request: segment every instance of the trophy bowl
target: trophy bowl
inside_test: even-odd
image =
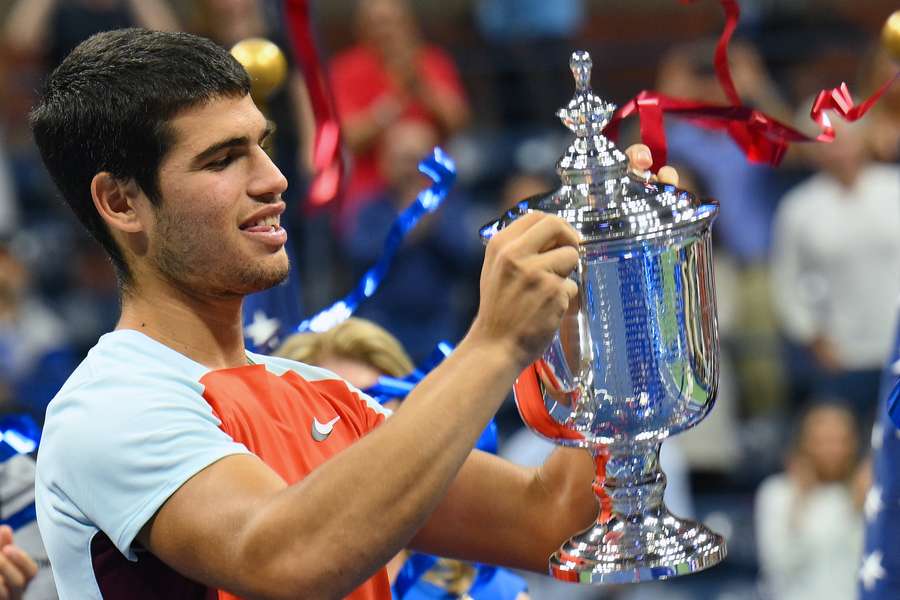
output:
[[[718,375],[718,341],[710,227],[719,209],[715,200],[700,201],[689,192],[655,182],[629,171],[626,157],[601,133],[616,107],[596,97],[589,88],[591,62],[587,52],[575,52],[570,63],[576,82],[576,95],[558,115],[577,137],[556,166],[563,185],[549,194],[527,199],[481,230],[484,239],[532,210],[557,214],[575,227],[582,236],[579,265],[571,276],[579,285],[579,296],[570,305],[550,346],[517,380],[514,390],[519,413],[530,429],[559,445],[587,448],[594,456],[597,474],[593,487],[601,510],[595,524],[570,539],[549,558],[549,574],[561,580],[583,583],[624,583],[668,578],[701,570],[720,562],[727,554],[723,538],[700,523],[675,516],[664,505],[665,476],[658,465],[661,441],[700,422],[714,406]]]

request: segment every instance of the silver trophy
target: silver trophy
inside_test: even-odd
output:
[[[727,554],[723,538],[699,523],[672,515],[662,501],[666,478],[659,466],[659,446],[665,438],[698,424],[714,405],[718,375],[718,340],[710,229],[719,207],[714,200],[700,201],[691,193],[630,173],[627,158],[602,133],[616,108],[593,94],[590,87],[591,60],[587,52],[575,52],[569,62],[577,84],[574,98],[557,115],[577,136],[556,166],[562,185],[558,190],[523,201],[480,232],[485,239],[528,212],[539,211],[559,215],[582,233],[581,259],[573,276],[581,290],[544,355],[521,375],[515,385],[516,402],[524,421],[537,433],[560,445],[588,448],[594,456],[598,474],[593,486],[602,510],[593,526],[570,539],[550,557],[549,573],[560,580],[584,583],[624,583],[667,578],[699,571],[720,562]]]

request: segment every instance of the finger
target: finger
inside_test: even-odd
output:
[[[36,576],[39,568],[36,562],[32,559],[30,555],[20,548],[13,545],[3,549],[3,553],[11,562],[15,564],[18,568],[25,576],[28,581]]]
[[[578,297],[579,293],[579,289],[578,285],[575,281],[570,278],[566,278],[566,279],[563,283],[563,291],[567,296],[570,303]]]
[[[561,246],[578,246],[580,242],[580,235],[571,225],[555,215],[541,214],[539,219],[522,235],[517,238],[518,249],[527,254],[542,253]]]
[[[24,574],[20,572],[16,565],[8,558],[5,552],[0,557],[0,577],[1,575],[9,591],[19,590],[25,585],[26,581]]]
[[[8,583],[0,576],[0,600],[11,600],[10,589],[9,591]]]
[[[503,238],[520,234],[529,229],[542,219],[546,214],[539,212],[530,212],[516,219],[510,224],[499,232],[495,237]]]
[[[653,161],[649,147],[643,144],[634,144],[624,151],[629,160],[630,166],[633,170],[640,171],[645,171],[651,168]]]
[[[666,165],[659,169],[657,176],[658,180],[662,183],[672,185],[677,187],[679,182],[679,176],[677,172],[673,167]]]
[[[7,525],[0,525],[0,548],[7,546],[13,542],[13,532],[11,528]]]
[[[568,277],[577,266],[579,258],[579,253],[577,249],[571,246],[562,246],[539,254],[533,257],[530,262],[537,268],[553,273],[561,277]]]

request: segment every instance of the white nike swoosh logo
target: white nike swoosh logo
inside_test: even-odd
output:
[[[321,442],[328,438],[332,432],[335,424],[341,417],[337,416],[328,422],[323,424],[314,416],[311,433],[314,440]]]

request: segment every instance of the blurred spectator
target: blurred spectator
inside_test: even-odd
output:
[[[865,139],[874,160],[885,162],[900,162],[900,85],[894,84],[888,88],[880,100],[866,115],[867,127]],[[871,50],[863,62],[861,80],[861,94],[866,98],[897,72],[897,68],[885,49],[880,46]]]
[[[7,245],[1,244],[0,249],[0,403],[10,410],[20,409],[27,410],[37,419],[42,421],[46,405],[59,389],[74,367],[74,360],[68,348],[64,323],[29,289],[29,278],[26,268],[10,250]]]
[[[97,32],[126,27],[138,26],[150,29],[172,31],[179,29],[178,22],[165,0],[18,0],[8,17],[2,35],[15,52],[27,55],[43,55],[49,68],[55,67],[79,43]]]
[[[439,132],[438,140],[442,141],[465,125],[469,117],[468,105],[454,62],[444,51],[423,41],[412,10],[406,0],[358,0],[356,7],[356,25],[359,42],[335,57],[330,66],[333,90],[345,140],[355,160],[346,195],[346,208],[351,218],[359,202],[379,192],[385,184],[378,167],[384,132],[398,121],[416,119],[430,124]]]
[[[312,165],[312,150],[315,123],[305,79],[294,58],[287,36],[281,25],[281,13],[271,11],[273,5],[259,0],[197,0],[193,28],[194,32],[209,38],[226,48],[230,48],[240,41],[250,38],[265,38],[277,44],[290,64],[286,84],[274,92],[261,109],[277,124],[277,135],[273,136],[274,142],[273,158],[290,182],[286,197],[301,199]]]
[[[339,375],[358,388],[365,389],[376,384],[380,376],[404,377],[413,371],[415,365],[398,340],[383,328],[365,319],[351,318],[322,333],[296,334],[288,338],[275,354],[282,357],[325,368]],[[433,567],[423,574],[416,584],[404,594],[402,600],[428,600],[429,598],[471,600],[468,592],[474,583],[476,571],[472,564],[441,558]],[[490,582],[477,597],[495,600],[527,600],[528,595],[523,592],[524,582],[504,569],[498,569]],[[392,587],[409,556],[409,551],[403,551],[388,563],[387,569]],[[395,402],[387,404],[395,410],[399,405]]]
[[[101,335],[114,329],[120,313],[118,289],[114,270],[106,254],[98,244],[83,235],[73,241],[72,257],[69,263],[71,281],[69,288],[59,301],[59,311],[66,325],[68,337],[74,350],[79,357],[85,355]]]
[[[19,224],[19,211],[11,174],[7,167],[6,158],[4,150],[2,131],[0,131],[0,238],[7,238],[15,232]]]
[[[706,130],[674,118],[668,118],[666,127],[670,163],[681,163],[691,168],[706,182],[710,195],[720,201],[722,207],[715,227],[726,250],[744,265],[762,264],[768,257],[769,228],[776,195],[770,167],[750,163],[733,140],[723,132]],[[661,61],[657,86],[660,92],[682,98],[719,104],[729,103],[716,77],[713,63],[714,43],[696,43],[673,48]],[[733,44],[730,54],[733,81],[745,104],[755,107],[777,118],[784,118],[791,114],[781,98],[779,90],[769,75],[759,54],[748,42]]]
[[[801,419],[787,459],[786,471],[772,476],[763,482],[757,493],[755,513],[759,559],[762,577],[772,600],[850,600],[856,597],[856,580],[862,552],[863,521],[861,511],[869,478],[867,465],[859,467],[857,461],[858,442],[854,417],[845,407],[838,404],[819,404],[813,406]]]
[[[571,94],[571,82],[560,76],[572,50],[575,37],[581,29],[586,17],[584,0],[478,0],[475,14],[479,28],[489,44],[484,58],[490,61],[493,83],[492,96],[496,97],[503,123],[510,126],[528,126],[544,122],[566,102]]]
[[[870,163],[862,135],[865,126],[837,121],[835,142],[808,147],[808,154],[820,171],[790,191],[781,202],[775,219],[772,261],[775,306],[786,336],[812,363],[810,384],[813,392],[847,398],[865,421],[871,416],[876,402],[880,370],[889,353],[900,285],[900,166]]]
[[[725,132],[706,130],[675,118],[668,118],[666,126],[670,162],[690,168],[703,183],[707,193],[722,203],[713,234],[719,248],[719,260],[729,260],[735,268],[735,312],[732,333],[736,379],[745,414],[766,414],[784,398],[783,374],[778,355],[779,348],[776,326],[770,300],[768,264],[771,222],[780,187],[777,177],[769,166],[750,163],[736,144]],[[717,79],[713,63],[714,43],[704,42],[674,47],[664,58],[660,66],[657,87],[662,92],[676,97],[727,105],[727,99]],[[730,54],[733,81],[744,102],[778,118],[790,113],[758,52],[748,42],[734,42]]]
[[[398,337],[417,362],[426,359],[438,341],[447,340],[455,343],[462,335],[470,314],[474,309],[474,290],[482,249],[477,233],[478,224],[469,222],[468,199],[452,192],[437,212],[426,216],[409,235],[398,253],[388,274],[377,293],[361,305],[357,315],[379,323]],[[384,191],[366,202],[348,226],[342,244],[353,270],[359,276],[381,256],[388,232],[397,215],[413,201],[424,186],[425,179],[417,170],[418,161],[430,152],[437,140],[437,131],[424,121],[402,121],[393,125],[384,133],[379,159],[380,172],[387,185]]]

